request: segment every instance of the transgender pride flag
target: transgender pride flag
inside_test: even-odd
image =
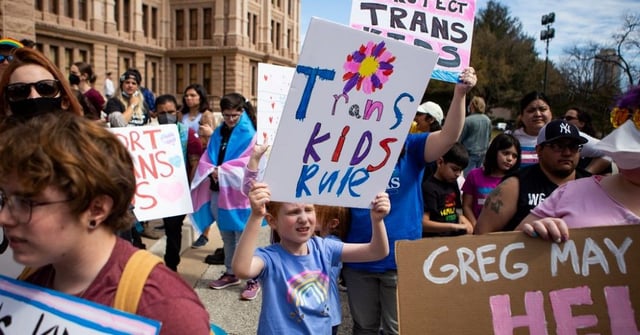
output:
[[[247,114],[243,113],[233,130],[229,139],[225,155],[225,161],[218,168],[219,195],[218,200],[219,215],[215,219],[210,207],[211,207],[210,175],[217,166],[213,163],[218,161],[218,154],[221,143],[221,126],[214,131],[207,149],[206,153],[202,155],[194,176],[191,187],[191,194],[194,212],[189,216],[198,236],[215,220],[222,231],[242,231],[250,214],[250,201],[242,192],[242,185],[245,169],[254,145],[256,132]]]

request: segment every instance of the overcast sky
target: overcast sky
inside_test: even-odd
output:
[[[573,45],[593,41],[600,43],[611,41],[611,36],[620,26],[622,16],[626,13],[633,13],[640,14],[640,0],[507,0],[499,1],[508,7],[512,17],[517,17],[523,26],[523,31],[528,35],[536,38],[536,49],[541,59],[545,56],[545,44],[539,40],[540,32],[543,28],[541,24],[541,16],[550,12],[555,12],[556,17],[554,25],[555,31],[555,38],[550,41],[549,50],[549,58],[557,62],[563,54],[564,49],[573,47]],[[348,25],[351,5],[351,0],[302,0],[301,17],[301,32],[303,37],[309,23],[310,17],[315,16],[331,21]],[[475,8],[480,9],[486,7],[487,0],[478,0]]]

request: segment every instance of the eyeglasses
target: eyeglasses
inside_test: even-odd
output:
[[[566,121],[569,121],[576,120],[579,118],[572,116],[565,116],[562,118]]]
[[[623,124],[628,120],[631,119],[638,130],[640,130],[640,107],[634,110],[630,110],[626,108],[615,107],[611,112],[610,119],[611,123],[614,128],[617,128]]]
[[[582,150],[583,145],[573,142],[550,142],[552,143],[547,143],[543,145],[547,147],[548,147],[554,152],[559,153],[564,152],[568,148],[571,153],[575,153]]]
[[[238,113],[234,114],[222,114],[223,118],[226,119],[235,119],[239,118],[242,114],[241,113]]]
[[[28,224],[31,220],[33,207],[37,207],[60,203],[68,202],[72,199],[67,199],[55,201],[34,201],[26,197],[18,195],[6,195],[4,191],[0,190],[0,212],[5,209],[5,205],[14,219],[20,224]]]
[[[13,61],[14,57],[13,55],[0,55],[0,63],[4,62],[6,60],[9,62]]]
[[[6,97],[11,101],[18,101],[26,99],[30,96],[31,92],[31,87],[34,87],[39,95],[43,97],[49,98],[54,97],[59,94],[61,88],[59,80],[47,79],[32,83],[16,83],[10,84],[6,86]]]

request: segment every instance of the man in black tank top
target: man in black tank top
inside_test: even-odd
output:
[[[581,136],[577,128],[563,120],[554,120],[541,129],[537,139],[536,151],[539,158],[539,163],[524,168],[504,178],[502,182],[489,194],[477,222],[474,233],[480,234],[498,231],[512,231],[529,212],[547,197],[560,185],[579,178],[590,176],[588,172],[577,168],[582,144],[586,143],[587,139]]]

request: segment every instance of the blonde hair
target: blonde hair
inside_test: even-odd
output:
[[[484,115],[486,106],[485,101],[482,97],[476,96],[474,97],[473,97],[470,103],[470,104],[473,108],[474,112],[483,113]]]

